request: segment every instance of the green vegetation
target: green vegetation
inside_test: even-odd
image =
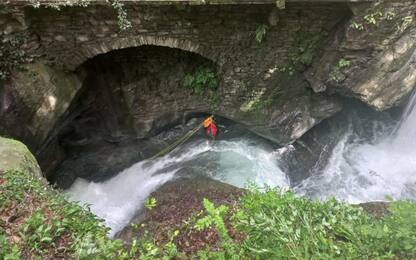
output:
[[[111,258],[128,259],[135,253],[136,248],[126,249],[119,240],[111,240],[107,238],[108,229],[104,228],[101,221],[92,214],[75,203],[69,203],[59,194],[50,188],[43,185],[35,178],[27,174],[17,171],[8,171],[3,174],[0,173],[0,241],[0,259],[50,259],[54,258],[99,259],[107,259]]]
[[[258,26],[255,32],[255,38],[258,43],[262,43],[266,36],[268,28],[268,26],[264,24],[263,24],[259,26]]]
[[[345,58],[341,58],[338,62],[334,69],[331,71],[330,75],[330,79],[338,83],[344,81],[346,77],[342,71],[351,66],[350,61]]]
[[[303,71],[306,67],[311,65],[320,44],[322,40],[326,34],[326,32],[322,32],[317,34],[313,33],[304,32],[297,33],[294,39],[294,42],[289,50],[288,55],[288,64],[278,69],[281,72],[286,72],[292,75],[297,71]]]
[[[26,63],[31,61],[31,59],[20,47],[25,43],[26,39],[23,35],[7,35],[2,32],[0,34],[0,80],[4,80],[9,76],[11,71],[15,68],[20,68],[21,64]]]
[[[338,66],[337,66],[339,69],[346,68],[350,66],[350,61],[344,58],[341,58],[338,63]]]
[[[194,228],[199,231],[209,228],[213,228],[217,230],[220,239],[222,251],[217,252],[210,250],[203,250],[198,252],[198,256],[203,259],[239,259],[238,257],[237,250],[238,246],[234,243],[228,232],[225,221],[225,218],[229,210],[227,206],[223,205],[216,207],[213,203],[206,199],[203,199],[203,204],[206,214],[205,216],[197,220]]]
[[[38,8],[42,6],[47,7],[53,8],[57,10],[59,10],[63,7],[72,7],[76,6],[85,7],[89,6],[93,1],[91,0],[69,0],[61,2],[43,2],[40,0],[32,0],[31,3],[34,8]],[[106,4],[107,3],[113,7],[117,12],[118,22],[119,28],[122,30],[126,30],[130,28],[131,28],[131,23],[128,19],[127,13],[124,7],[124,4],[119,0],[106,0]]]
[[[25,43],[26,39],[25,36],[17,33],[7,35],[0,31],[0,80],[4,80],[8,78],[12,70],[16,68],[19,69],[21,65],[32,61],[32,58],[20,47]],[[35,8],[45,7],[52,8],[59,11],[63,7],[72,7],[76,6],[85,7],[89,6],[92,1],[90,0],[72,0],[56,2],[51,1],[31,0],[31,5]],[[132,26],[128,18],[127,12],[123,3],[118,0],[105,0],[109,5],[116,10],[118,19],[118,25],[121,30],[127,30]],[[0,6],[0,9],[7,11],[7,6]]]
[[[122,3],[118,0],[106,0],[117,12],[118,22],[119,28],[122,30],[126,30],[132,27],[131,23],[128,19],[127,13],[124,7],[124,4]]]
[[[216,207],[209,200],[204,200],[204,212],[193,227],[198,230],[215,227],[221,240],[220,244],[197,252],[194,259],[412,259],[416,257],[416,205],[410,202],[403,201],[390,203],[389,212],[383,219],[377,219],[368,215],[359,207],[341,203],[333,199],[325,202],[312,202],[305,198],[296,197],[293,193],[268,188],[262,192],[257,188],[252,188],[241,199],[240,204],[234,212],[230,212],[227,207],[220,205]],[[233,226],[240,232],[244,233],[244,239],[239,241],[232,240],[225,222],[227,215],[231,218]]]
[[[285,1],[287,0],[276,0],[276,7],[280,9],[285,9]]]
[[[341,203],[333,199],[325,202],[313,201],[295,196],[292,192],[268,188],[262,191],[252,186],[242,197],[237,205],[231,208],[223,205],[215,205],[205,198],[203,202],[204,210],[193,215],[180,230],[176,228],[166,231],[168,239],[163,243],[154,241],[149,233],[145,231],[139,241],[133,240],[129,247],[123,245],[120,240],[109,240],[106,235],[107,230],[93,214],[74,203],[69,203],[55,191],[41,184],[37,179],[21,172],[9,171],[0,176],[0,259],[19,259],[23,258],[40,259],[62,258],[89,259],[128,259],[140,257],[140,259],[302,259],[414,259],[416,255],[416,205],[408,201],[391,202],[388,208],[388,213],[382,218],[371,217],[359,207]],[[217,233],[219,242],[196,252],[192,255],[186,255],[178,250],[177,243],[181,232],[189,232],[189,229],[201,232],[208,229]],[[154,205],[156,201],[150,199],[148,205]],[[235,237],[235,232],[243,235]],[[139,225],[145,229],[146,225]]]
[[[192,91],[192,93],[204,98],[206,100],[213,106],[218,105],[219,101],[219,96],[217,92],[218,86],[218,82],[216,74],[213,70],[207,67],[198,67],[196,71],[190,74],[186,74],[182,83],[184,87]]]
[[[273,101],[273,96],[270,96],[264,99],[260,99],[256,100],[255,101],[252,105],[251,104],[250,111],[262,111],[267,108],[268,108],[272,105]]]
[[[350,27],[357,30],[362,31],[369,25],[378,26],[379,23],[383,21],[392,21],[396,15],[395,13],[389,11],[385,13],[379,10],[369,10],[367,13],[360,16],[354,21],[351,22]]]
[[[183,81],[183,86],[189,89],[194,93],[200,95],[204,93],[205,91],[209,90],[213,90],[213,91],[217,89],[218,85],[217,79],[215,73],[211,69],[203,67],[199,67],[194,73],[185,75],[185,77]]]
[[[145,207],[146,208],[150,210],[156,207],[157,203],[157,202],[156,198],[152,197],[151,197],[147,199],[146,200],[144,205]]]

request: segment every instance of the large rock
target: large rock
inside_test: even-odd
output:
[[[2,123],[0,127],[0,134],[6,134],[22,140],[34,150],[36,150],[42,145],[49,133],[55,125],[58,119],[67,109],[75,95],[81,86],[81,82],[75,74],[71,73],[67,73],[57,69],[52,68],[42,63],[27,64],[20,70],[14,72],[9,81],[4,84],[4,88],[0,102],[0,119]]]
[[[4,172],[8,170],[17,170],[21,171],[26,172],[40,178],[42,176],[40,168],[35,158],[32,154],[24,144],[18,141],[11,139],[0,137],[0,172]]]
[[[219,237],[215,230],[196,231],[185,224],[194,215],[203,210],[203,206],[202,202],[205,197],[216,205],[226,205],[230,207],[230,211],[238,202],[239,198],[242,194],[243,190],[205,177],[198,177],[200,178],[180,179],[169,182],[160,187],[157,191],[153,192],[150,196],[156,199],[156,207],[152,209],[138,212],[137,218],[131,222],[135,225],[126,226],[116,237],[121,239],[128,243],[143,236],[143,230],[139,224],[144,224],[152,239],[158,243],[166,243],[169,239],[169,231],[177,229],[181,231],[175,242],[181,252],[190,253],[198,251],[206,246],[213,245],[219,241]],[[232,236],[236,236],[231,227],[227,225]]]
[[[334,115],[342,109],[342,103],[336,98],[314,93],[308,89],[308,85],[301,75],[290,77],[286,75],[280,75],[275,79],[273,87],[264,88],[264,90],[256,95],[250,100],[245,102],[239,106],[239,111],[231,112],[232,108],[227,109],[228,113],[224,115],[244,125],[250,130],[259,135],[278,144],[284,145],[293,142],[302,136],[313,127],[318,124],[323,120]]]
[[[387,0],[385,1],[377,1],[371,4],[365,3],[357,3],[351,4],[352,15],[349,21],[341,26],[336,34],[335,32],[322,53],[322,55],[305,74],[315,92],[335,92],[358,98],[377,110],[384,110],[401,103],[408,95],[416,84],[416,20],[414,15],[416,8],[414,0]]]

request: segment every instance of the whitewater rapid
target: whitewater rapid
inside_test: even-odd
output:
[[[388,127],[374,127],[374,138],[364,139],[358,135],[350,128],[335,147],[323,171],[315,173],[293,189],[296,193],[315,199],[326,199],[332,197],[351,203],[358,203],[372,201],[381,201],[403,199],[416,200],[416,94],[413,94],[397,126],[392,130]]]
[[[275,150],[256,139],[241,138],[224,141],[208,141],[204,139],[195,140],[156,160],[139,162],[126,169],[111,179],[100,183],[88,182],[82,179],[77,180],[66,193],[71,200],[90,205],[92,212],[105,220],[105,225],[111,228],[110,237],[121,231],[142,208],[145,200],[151,193],[166,182],[179,177],[203,175],[239,187],[244,187],[249,183],[255,183],[259,187],[266,185],[271,187],[290,188],[290,181],[279,165],[282,151],[291,153],[291,149],[282,148]],[[318,167],[311,169],[310,176],[291,189],[299,195],[322,200],[332,197],[351,203],[358,203],[372,201],[384,201],[390,198],[416,200],[416,95],[413,95],[400,121],[395,128],[383,127],[374,127],[372,138],[363,138],[350,127],[340,139],[332,151],[323,169]]]
[[[279,168],[277,156],[271,148],[267,148],[254,141],[242,139],[228,141],[213,141],[198,140],[184,146],[165,156],[152,161],[143,161],[135,164],[121,172],[116,176],[104,182],[99,183],[91,182],[78,178],[66,193],[70,200],[89,205],[92,212],[105,221],[105,225],[111,229],[109,236],[113,236],[129,223],[139,210],[143,208],[144,202],[151,193],[164,183],[177,177],[203,175],[239,187],[243,187],[248,183],[254,183],[260,186],[267,184],[268,186],[285,188],[289,187],[289,180],[285,173]]]

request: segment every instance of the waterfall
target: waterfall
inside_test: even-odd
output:
[[[416,91],[414,91],[405,110],[399,123],[396,128],[391,137],[392,139],[392,146],[397,149],[410,150],[414,150],[416,147],[416,108],[415,110],[416,104]]]
[[[389,197],[395,199],[409,199],[416,200],[416,94],[413,94],[401,118],[394,131],[380,133],[375,141],[364,141],[350,129],[345,134],[334,149],[324,170],[320,173],[315,173],[293,189],[298,193],[313,198],[325,199],[331,197],[354,203],[370,201],[385,200]]]
[[[251,182],[261,186],[265,184],[272,187],[288,188],[290,184],[289,178],[279,167],[279,150],[275,151],[263,141],[246,138],[236,138],[230,140],[213,142],[203,139],[195,140],[156,160],[139,162],[126,169],[113,178],[101,183],[96,183],[78,179],[66,193],[71,200],[90,205],[92,212],[105,220],[105,225],[111,228],[110,236],[114,235],[130,222],[135,215],[142,210],[145,199],[162,184],[176,178],[202,175],[243,188],[247,183]],[[394,131],[376,130],[373,140],[363,139],[350,127],[334,148],[324,169],[314,173],[292,189],[298,194],[315,199],[325,199],[331,197],[353,203],[382,200],[386,200],[387,196],[396,199],[416,199],[416,94],[413,94],[408,105]]]
[[[143,161],[135,164],[121,172],[111,179],[100,183],[89,182],[80,178],[65,192],[70,200],[89,205],[92,212],[105,220],[105,225],[111,228],[110,237],[114,235],[130,222],[133,217],[142,209],[145,199],[162,184],[177,177],[185,177],[202,175],[243,188],[248,183],[255,183],[260,186],[266,184],[273,187],[289,187],[289,181],[285,173],[280,170],[277,159],[277,154],[273,153],[273,149],[264,145],[257,140],[236,139],[227,141],[216,141],[196,140],[183,146],[163,157],[150,161]]]

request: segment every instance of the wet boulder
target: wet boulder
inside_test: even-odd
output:
[[[41,178],[42,174],[39,166],[35,158],[32,154],[24,144],[16,140],[0,137],[0,172],[4,172],[8,170],[17,170],[22,171],[37,177]]]
[[[195,252],[203,248],[208,245],[214,245],[219,241],[219,237],[215,230],[208,229],[203,231],[198,231],[187,228],[185,223],[190,220],[193,215],[197,214],[203,210],[203,199],[207,198],[216,205],[227,205],[231,211],[237,204],[239,198],[242,194],[243,190],[227,184],[204,177],[196,178],[182,178],[166,183],[149,196],[156,199],[156,206],[151,209],[147,209],[138,212],[136,218],[126,227],[115,236],[129,244],[134,239],[143,238],[145,228],[156,243],[166,243],[169,239],[169,232],[176,229],[181,231],[175,241],[180,251],[187,253]],[[231,229],[231,236],[238,236]]]

